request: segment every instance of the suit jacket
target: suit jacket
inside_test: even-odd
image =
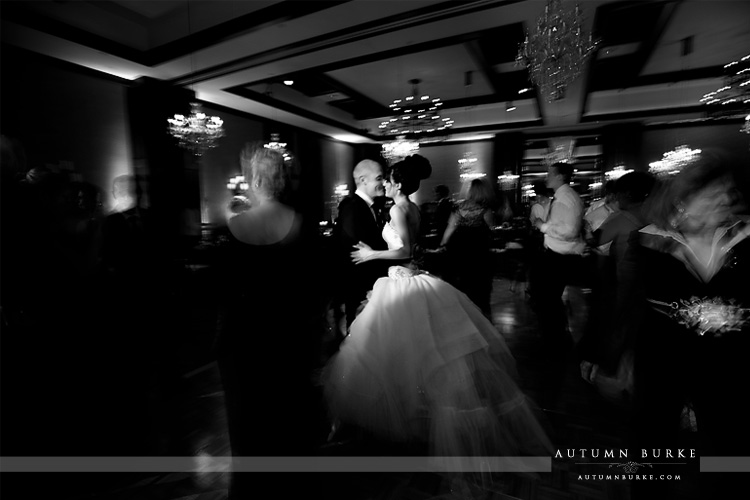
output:
[[[369,290],[378,278],[387,274],[387,267],[383,262],[373,261],[357,265],[352,262],[350,254],[354,249],[354,245],[361,241],[365,243],[375,250],[387,250],[387,245],[382,236],[382,229],[379,225],[366,201],[354,194],[343,199],[339,205],[339,215],[334,234],[336,239],[339,268],[342,273],[349,288],[354,287],[365,291]]]

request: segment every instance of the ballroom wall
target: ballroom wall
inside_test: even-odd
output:
[[[46,165],[76,172],[83,180],[91,183],[103,190],[105,208],[111,207],[111,180],[120,175],[133,173],[134,166],[130,135],[127,124],[126,81],[91,71],[15,48],[3,45],[0,61],[3,76],[0,97],[0,130],[4,136],[19,140],[25,150],[28,169]]]
[[[425,144],[420,147],[419,153],[430,161],[433,169],[431,177],[422,182],[420,188],[411,199],[416,203],[420,204],[434,200],[434,188],[441,183],[447,185],[455,198],[461,198],[464,194],[465,183],[459,178],[458,160],[462,158],[466,152],[473,152],[478,159],[475,171],[486,173],[488,179],[492,177],[494,159],[493,152],[493,143],[490,139],[480,141]]]

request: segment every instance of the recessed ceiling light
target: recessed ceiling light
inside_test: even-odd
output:
[[[294,84],[293,80],[284,80],[284,82],[283,83],[288,86],[290,86]]]

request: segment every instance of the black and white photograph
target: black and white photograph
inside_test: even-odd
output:
[[[705,500],[742,498],[750,481],[750,104],[750,0],[0,0],[0,497],[4,499],[105,500]]]

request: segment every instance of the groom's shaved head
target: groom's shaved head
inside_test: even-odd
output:
[[[363,160],[356,165],[353,172],[353,175],[357,189],[366,194],[373,199],[384,195],[385,191],[383,183],[383,168],[379,163],[373,160]]]
[[[373,160],[361,160],[355,167],[353,172],[353,176],[356,184],[359,185],[362,183],[362,177],[365,177],[369,174],[375,173],[379,174],[382,173],[382,168],[380,164]]]

